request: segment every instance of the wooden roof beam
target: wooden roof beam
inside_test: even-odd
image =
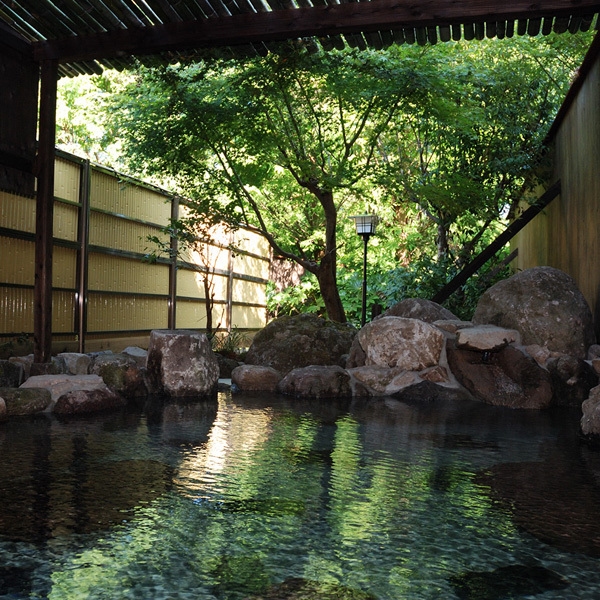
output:
[[[247,43],[275,41],[303,37],[348,34],[359,31],[366,32],[384,29],[422,28],[484,22],[555,17],[585,16],[600,11],[600,0],[541,0],[533,4],[528,0],[518,0],[500,4],[495,0],[423,0],[417,4],[412,0],[373,0],[368,2],[358,2],[256,13],[248,13],[147,27],[138,27],[109,32],[51,40],[34,44],[34,55],[37,60],[57,60],[61,62],[101,59],[130,55],[139,55],[191,48],[230,46]]]

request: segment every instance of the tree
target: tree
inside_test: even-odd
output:
[[[315,276],[329,318],[344,322],[346,317],[338,286],[340,214],[363,210],[367,202],[379,212],[394,206],[397,223],[387,222],[390,240],[378,248],[401,262],[432,252],[448,272],[467,262],[501,225],[507,212],[521,200],[535,181],[541,160],[544,134],[565,93],[570,78],[591,38],[587,36],[551,36],[418,47],[395,46],[383,51],[308,52],[283,46],[278,53],[242,62],[224,60],[139,70],[134,82],[111,107],[112,139],[122,139],[135,175],[152,176],[199,202],[195,217],[214,213],[231,223],[245,222],[258,228],[278,255],[294,260]],[[355,249],[351,234],[345,239],[349,251],[342,262],[352,265]]]
[[[119,97],[116,123],[133,167],[150,174],[160,173],[176,177],[183,193],[209,200],[208,210],[216,209],[230,220],[242,220],[257,227],[278,254],[294,261],[316,276],[329,318],[343,323],[346,318],[337,285],[337,218],[341,205],[362,196],[380,135],[409,96],[418,91],[418,76],[400,61],[391,60],[385,53],[352,51],[311,54],[305,51],[291,51],[255,59],[243,64],[234,61],[172,66],[139,72],[138,81]]]
[[[212,212],[202,211],[200,202],[194,202],[183,206],[185,215],[178,219],[170,219],[168,225],[161,230],[160,235],[147,236],[147,240],[151,245],[145,259],[153,264],[160,257],[167,257],[173,261],[185,260],[191,258],[192,265],[199,265],[201,269],[198,273],[203,285],[206,321],[205,328],[207,334],[211,340],[221,324],[213,325],[213,314],[215,291],[215,278],[217,265],[222,249],[222,242],[234,228],[226,220],[219,220],[217,215]],[[228,249],[233,250],[233,245],[227,244]],[[190,211],[195,215],[190,218]]]
[[[544,138],[568,88],[576,61],[564,59],[564,55],[582,57],[583,43],[572,49],[572,39],[562,44],[562,37],[533,39],[496,40],[474,44],[441,45],[428,51],[426,60],[419,59],[419,70],[424,91],[418,104],[408,104],[382,136],[378,155],[381,183],[391,192],[397,205],[413,204],[435,229],[437,260],[449,260],[460,268],[470,260],[487,231],[513,210],[529,191],[535,188],[545,156]]]

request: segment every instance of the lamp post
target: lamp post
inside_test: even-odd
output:
[[[363,264],[362,300],[362,311],[361,326],[364,326],[366,322],[366,307],[367,285],[367,247],[370,236],[374,234],[379,218],[375,215],[359,215],[350,217],[350,218],[354,220],[357,234],[362,237],[364,243]]]

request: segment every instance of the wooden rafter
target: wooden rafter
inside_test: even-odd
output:
[[[600,3],[596,0],[545,0],[535,3],[523,0],[500,3],[495,0],[422,0],[418,3],[405,0],[372,0],[367,1],[235,14],[149,26],[131,26],[101,33],[63,37],[35,43],[34,54],[38,60],[53,59],[65,62],[118,58],[127,55],[153,54],[158,52],[272,41],[315,36],[333,36],[358,32],[365,33],[410,28],[428,35],[427,29],[437,27],[445,28],[465,24],[475,24],[475,36],[478,26],[484,36],[492,30],[497,30],[496,24],[510,21],[525,22],[524,33],[538,31],[543,18],[566,19],[567,27],[574,17],[580,20],[600,11]]]

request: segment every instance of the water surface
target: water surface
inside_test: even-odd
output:
[[[320,599],[406,599],[597,598],[600,587],[600,455],[578,442],[578,412],[566,409],[555,412],[518,411],[468,403],[435,402],[414,405],[389,399],[355,403],[309,402],[274,396],[255,397],[220,394],[218,402],[162,403],[155,400],[138,409],[70,421],[44,417],[12,420],[0,427],[0,598],[99,599]]]

